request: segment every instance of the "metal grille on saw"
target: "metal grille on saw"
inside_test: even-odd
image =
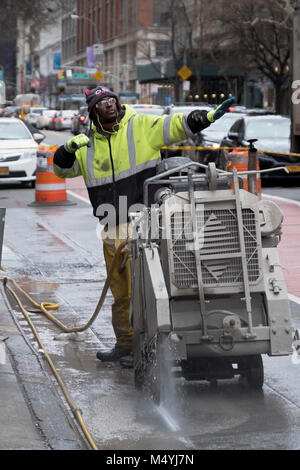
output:
[[[229,284],[234,286],[239,285],[243,282],[241,258],[224,258],[224,254],[236,253],[240,252],[237,217],[235,209],[212,209],[210,210],[197,210],[196,214],[200,252],[202,276],[204,286],[211,287],[225,286]],[[197,287],[197,275],[192,232],[192,225],[189,212],[174,212],[171,217],[172,250],[174,267],[174,282],[178,288]],[[259,262],[257,248],[257,241],[255,215],[251,209],[243,209],[242,214],[248,273],[250,283],[256,281],[259,276]]]

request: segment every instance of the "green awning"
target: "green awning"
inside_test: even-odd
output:
[[[139,82],[148,82],[152,81],[161,80],[174,77],[175,73],[176,73],[173,60],[170,60],[165,63],[165,74],[161,74],[161,62],[152,63],[144,65],[137,65],[137,78]],[[237,68],[231,68],[225,71],[221,70],[216,63],[210,61],[206,61],[201,68],[201,73],[203,77],[221,77],[225,75],[229,77],[237,77],[245,74],[241,69]],[[187,61],[187,65],[193,72],[194,65]],[[182,63],[178,69],[184,64]]]
[[[144,65],[137,65],[137,80],[141,82],[145,81],[149,81],[157,79],[161,79],[161,66],[160,62],[156,63],[152,63]]]

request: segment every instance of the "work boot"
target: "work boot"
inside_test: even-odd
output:
[[[133,368],[133,355],[131,351],[129,354],[120,358],[120,365],[124,368]]]
[[[122,357],[127,356],[131,353],[131,349],[126,349],[121,347],[115,346],[114,348],[106,351],[98,351],[96,355],[96,357],[100,360],[104,362],[115,361],[119,360]]]

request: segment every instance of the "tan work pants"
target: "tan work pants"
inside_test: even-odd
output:
[[[130,263],[128,259],[123,270],[119,273],[119,269],[125,259],[126,253],[123,249],[116,260],[115,270],[113,270],[110,289],[114,298],[114,302],[112,306],[112,324],[116,338],[116,346],[128,349],[132,349],[132,337],[133,331],[130,325],[129,317],[131,292],[131,284]],[[107,273],[109,270],[116,252],[121,243],[127,238],[127,224],[123,224],[114,228],[116,230],[112,232],[103,230],[101,234],[103,242],[103,249],[106,265]]]

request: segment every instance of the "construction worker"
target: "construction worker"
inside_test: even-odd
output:
[[[121,105],[117,95],[108,89],[99,87],[86,91],[86,99],[91,125],[89,136],[81,134],[68,140],[65,145],[58,148],[54,156],[54,173],[61,178],[75,177],[82,175],[85,181],[94,214],[104,226],[102,233],[104,256],[108,272],[119,244],[128,237],[128,208],[134,204],[143,203],[143,184],[146,179],[155,175],[157,164],[160,160],[160,147],[183,140],[204,129],[226,112],[235,98],[230,98],[214,110],[209,111],[195,110],[186,115],[180,114],[158,116],[146,114],[136,114],[133,108],[127,105]],[[97,351],[97,358],[103,361],[115,361],[130,355],[132,348],[132,330],[129,319],[131,291],[130,265],[125,252],[121,252],[111,279],[110,288],[115,301],[112,307],[112,323],[117,342],[111,350]],[[113,208],[112,217],[107,217],[109,206]],[[124,197],[127,203],[124,207]],[[123,270],[118,268],[123,264]]]

